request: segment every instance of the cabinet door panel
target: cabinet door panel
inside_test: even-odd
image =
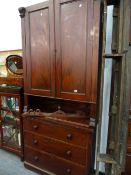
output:
[[[53,95],[54,91],[55,82],[54,81],[54,51],[54,25],[53,8],[53,4],[50,0],[50,3],[48,2],[35,5],[28,8],[27,7],[26,24],[26,35],[27,33],[26,39],[27,45],[26,43],[27,50],[26,48],[27,54],[26,52],[27,66],[27,86],[26,90],[28,94],[29,93],[39,95],[43,95],[48,96]]]
[[[92,70],[95,71],[94,74],[96,77],[98,54],[94,59],[93,56],[93,18],[94,14],[93,9],[93,2],[85,0],[71,1],[67,0],[63,1],[55,0],[55,21],[56,43],[56,68],[57,92],[57,96],[64,98],[72,99],[77,100],[87,100],[92,101],[92,89],[91,91],[92,85],[96,86],[93,81],[98,81],[92,78],[93,74]],[[96,62],[93,67],[93,58]]]
[[[62,61],[61,66],[62,64],[61,81],[61,87],[62,91],[67,92],[73,92],[75,88],[80,93],[85,93],[85,79],[86,63],[86,47],[85,49],[86,41],[86,16],[84,8],[84,4],[79,1],[77,1],[73,3],[68,3],[61,6],[61,21],[60,19],[61,27],[61,50],[62,48],[61,57]]]

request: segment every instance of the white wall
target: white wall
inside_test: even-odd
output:
[[[41,2],[45,1],[43,0],[0,0],[0,51],[7,50],[12,50],[21,49],[22,47],[21,42],[22,44],[21,37],[21,20],[19,16],[18,8],[23,6],[24,7]]]

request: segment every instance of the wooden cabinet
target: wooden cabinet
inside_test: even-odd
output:
[[[24,145],[24,154],[25,164],[29,169],[34,168],[42,174],[46,173],[49,174],[53,173],[59,175],[65,175],[69,174],[76,175],[85,175],[89,174],[91,166],[92,154],[92,145],[93,135],[94,129],[88,125],[88,119],[84,117],[82,123],[80,122],[76,124],[75,120],[77,116],[74,116],[72,121],[69,120],[69,118],[73,118],[69,114],[64,115],[64,118],[60,113],[61,117],[57,118],[57,115],[50,114],[46,114],[46,113],[38,115],[27,113],[23,115],[23,123]]]
[[[23,155],[23,151],[21,136],[22,123],[21,122],[22,104],[22,87],[7,85],[3,87],[1,84],[0,89],[0,148],[13,152],[22,157]]]
[[[37,95],[44,96],[52,96],[57,98],[61,98],[75,100],[92,102],[96,102],[98,63],[99,38],[100,18],[100,2],[91,0],[90,1],[86,0],[54,0],[56,1],[50,0],[43,3],[31,6],[25,9],[25,17],[22,13],[22,9],[20,9],[21,14],[22,18],[23,38],[24,62],[24,70],[25,90],[25,94]]]
[[[24,68],[24,88],[27,99],[28,108],[37,109],[41,109],[44,113],[42,116],[28,113],[23,115],[24,154],[25,166],[39,171],[44,174],[50,174],[50,172],[59,175],[64,175],[68,174],[77,175],[85,175],[89,174],[91,168],[92,158],[93,134],[93,129],[89,127],[87,120],[91,117],[96,117],[97,76],[98,74],[99,38],[100,26],[100,16],[101,2],[92,0],[51,0],[25,8],[21,8],[19,9],[22,20],[22,38],[23,46]],[[55,111],[59,110],[59,105],[65,114],[59,118],[54,116]],[[49,117],[52,113],[53,117]],[[84,119],[80,118],[84,116]]]

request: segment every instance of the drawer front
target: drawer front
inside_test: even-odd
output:
[[[42,169],[45,170],[49,171],[58,175],[87,175],[88,173],[88,169],[87,169],[83,166],[79,166],[70,162],[66,161],[63,160],[53,156],[53,155],[42,153],[30,148],[31,147],[25,147],[25,161]]]
[[[67,127],[62,126],[59,124],[50,123],[46,122],[41,122],[37,120],[33,119],[24,119],[23,122],[23,127],[24,131],[26,130],[31,131],[35,133],[40,133],[38,134],[44,135],[48,137],[56,139],[72,144],[83,146],[85,147],[86,146],[90,143],[92,143],[92,133],[87,132],[86,130],[82,130],[78,128],[70,127],[65,126]]]
[[[83,149],[76,146],[71,145],[63,143],[63,142],[58,141],[45,137],[32,133],[28,132],[24,132],[24,144],[27,145],[28,145],[38,150],[39,150],[50,153],[65,159],[68,160],[70,160],[77,163],[84,165],[86,165],[86,162],[87,152],[89,157],[90,154],[90,160],[91,158],[91,150],[87,149]]]

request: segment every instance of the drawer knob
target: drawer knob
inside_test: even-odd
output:
[[[40,115],[41,112],[40,109],[36,109],[35,113],[36,111],[36,115]]]
[[[68,174],[71,174],[71,169],[68,168],[66,171]]]
[[[66,155],[71,156],[72,152],[73,151],[67,150],[66,153]]]
[[[67,138],[68,140],[72,140],[72,136],[73,138],[72,134],[67,134]]]
[[[35,114],[34,113],[33,109],[29,109],[28,113],[31,115]]]
[[[33,125],[33,129],[38,129],[38,125]]]
[[[38,156],[34,156],[34,160],[37,161],[39,160],[39,157]]]
[[[33,144],[38,144],[38,140],[34,139],[36,140],[33,140]]]

